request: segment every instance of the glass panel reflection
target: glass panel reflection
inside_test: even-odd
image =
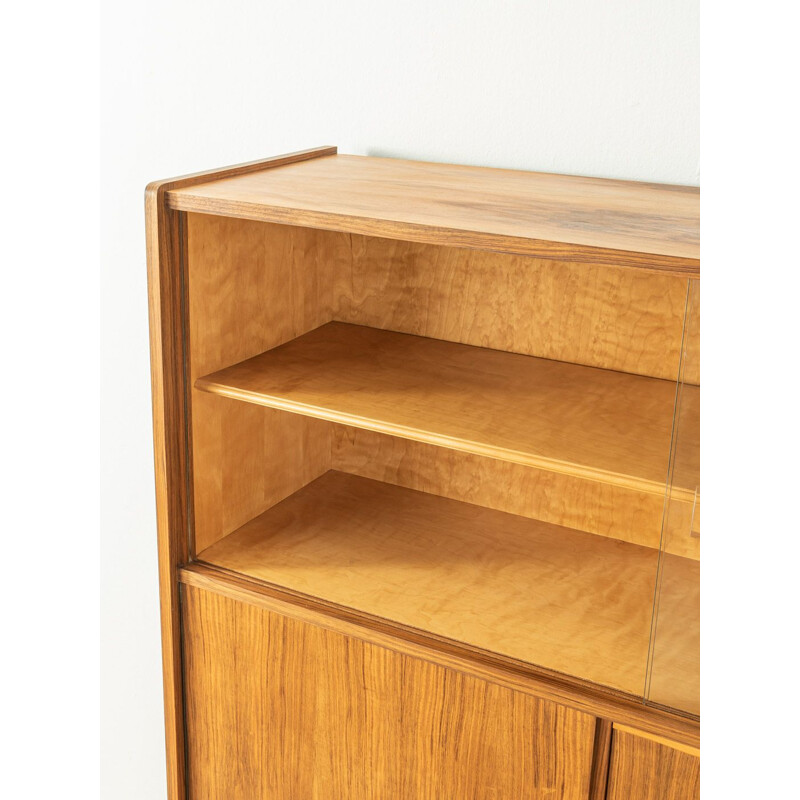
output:
[[[699,715],[699,671],[700,505],[699,432],[700,410],[699,361],[699,280],[687,281],[687,299],[679,383],[677,388],[668,484],[666,492],[650,653],[645,695],[648,702]]]

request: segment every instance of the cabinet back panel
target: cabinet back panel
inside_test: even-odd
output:
[[[334,287],[334,319],[342,321],[574,363],[673,380],[677,376],[686,297],[686,279],[602,266],[546,260],[521,256],[353,235],[349,253],[337,264]],[[686,374],[688,383],[699,383],[698,374]],[[698,341],[688,343],[689,351],[695,351]]]
[[[664,502],[664,495],[644,492],[436,446],[359,429],[338,425],[333,428],[331,468],[405,487],[654,548],[659,548]],[[669,553],[694,559],[699,559],[699,539],[691,535],[692,504],[673,499],[670,508],[671,523],[675,531],[666,544]]]
[[[625,269],[410,242],[199,214],[188,214],[193,376],[198,377],[265,351],[329,321],[335,320],[672,380],[676,379],[686,299],[686,279]],[[684,377],[688,383],[699,383],[696,354],[700,329],[693,323],[686,357],[695,372]],[[699,319],[699,304],[695,304],[691,313]]]

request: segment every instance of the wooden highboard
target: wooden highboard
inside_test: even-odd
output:
[[[145,191],[168,784],[169,798],[440,798],[581,800],[695,797],[699,766],[699,233],[697,188],[343,155],[327,147],[151,184]]]

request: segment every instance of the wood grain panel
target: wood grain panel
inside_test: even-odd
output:
[[[654,548],[659,548],[664,508],[663,496],[573,477],[531,467],[350,427],[336,425],[333,431],[331,468],[392,484]],[[693,504],[671,499],[669,515],[671,533],[664,544],[666,552],[694,559],[699,559],[699,539],[691,535]]]
[[[198,380],[195,385],[203,390],[262,405],[557,472],[647,492],[664,494],[672,428],[675,388],[671,382],[334,322],[273,350]],[[696,421],[697,388],[684,387],[685,427]],[[681,487],[672,486],[675,499],[681,499]]]
[[[188,215],[187,269],[190,330],[190,374],[193,381],[202,374],[256,354],[290,340],[329,320],[331,311],[333,263],[328,254],[336,236],[310,230],[201,215]],[[329,469],[330,460],[330,426],[323,422],[289,414],[269,413],[193,391],[192,408],[195,549],[200,551]]]
[[[187,217],[188,236],[189,310],[191,351],[190,365],[192,379],[245,359],[290,340],[331,320],[334,267],[329,254],[335,235],[297,227],[265,224],[190,213]]]
[[[184,595],[189,779],[194,800],[281,798],[371,800],[390,797],[399,800],[439,800],[446,797],[485,800],[584,800],[587,794],[595,724],[591,716],[431,664],[192,587],[186,587]]]
[[[535,259],[492,252],[352,235],[350,251],[338,249],[334,296],[334,320],[547,358],[673,380],[677,378],[686,295],[686,279],[617,268]],[[699,375],[687,369],[684,378],[690,383],[699,383]]]
[[[193,394],[194,468],[195,553],[201,551],[324,473],[330,467],[331,441],[331,423],[237,402],[195,390]]]
[[[349,609],[284,588],[278,588],[258,580],[201,562],[195,562],[179,570],[182,583],[200,588],[350,637],[449,668],[527,694],[584,712],[625,723],[642,731],[693,747],[699,746],[699,722],[696,718],[642,703],[641,699],[567,675],[550,671],[495,653],[491,654],[465,644]]]
[[[612,749],[607,800],[698,800],[700,795],[700,768],[699,751],[692,752],[687,748],[677,748],[616,726],[613,732]]]
[[[202,561],[297,592],[549,669],[641,696],[644,689],[658,551],[350,475],[332,471],[198,555]],[[671,645],[677,650],[668,678],[675,694],[697,674],[696,652],[684,649],[678,630]],[[675,558],[670,571],[678,581],[696,562]]]
[[[172,208],[421,242],[459,246],[578,262],[611,264],[682,275],[699,275],[699,190],[695,188],[376,158],[336,155],[171,191],[168,198]]]

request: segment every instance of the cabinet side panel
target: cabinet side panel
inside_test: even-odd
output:
[[[336,273],[334,315],[337,320],[536,356],[667,379],[676,379],[684,313],[685,279],[606,266],[545,260],[529,257],[352,235],[351,259],[341,261]],[[697,376],[686,375],[687,382],[697,383]]]
[[[186,560],[188,552],[188,527],[186,493],[185,391],[183,365],[183,318],[181,302],[180,265],[183,243],[179,214],[165,209],[162,191],[151,185],[146,193],[147,252],[155,478],[162,647],[167,774],[167,788],[169,800],[185,800],[184,734],[178,569]]]
[[[331,320],[333,259],[332,249],[340,245],[344,237],[307,229],[196,214],[188,214],[187,265],[191,386],[199,377],[282,344]],[[192,432],[194,504],[194,548],[197,553],[326,471],[330,461],[330,425],[321,421],[255,408],[192,390]]]
[[[330,468],[330,446],[331,423],[239,402],[195,390],[192,396],[194,515],[194,553],[198,553],[314,480]]]
[[[679,748],[614,727],[613,735],[607,800],[699,800],[700,759],[691,748]]]
[[[258,797],[364,800],[385,797],[400,800],[434,800],[447,797],[480,800],[585,800],[588,794],[595,728],[592,716],[207,591],[185,585],[184,601],[189,775],[193,800],[224,797],[233,800]]]

